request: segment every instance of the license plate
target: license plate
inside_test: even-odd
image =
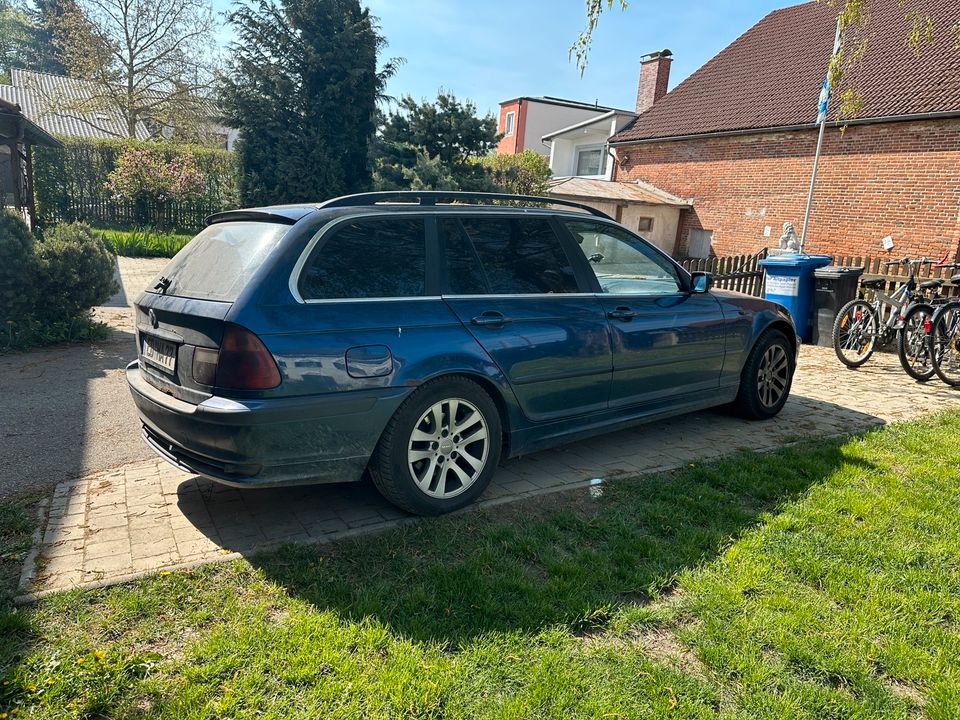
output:
[[[171,373],[175,371],[177,347],[175,343],[144,334],[144,339],[143,356],[145,360],[166,370]]]

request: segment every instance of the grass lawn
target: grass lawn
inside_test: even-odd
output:
[[[474,718],[959,718],[960,706],[960,413],[947,413],[932,419],[893,427],[847,441],[822,442],[695,466],[671,475],[610,481],[598,498],[583,490],[410,525],[388,533],[319,547],[293,546],[245,561],[186,572],[163,573],[117,588],[55,595],[34,606],[0,614],[0,710],[26,717],[310,718],[373,717]]]

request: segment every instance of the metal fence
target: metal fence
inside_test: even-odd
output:
[[[145,225],[168,228],[199,229],[205,227],[205,218],[224,209],[220,203],[145,203],[121,202],[106,198],[90,198],[72,199],[65,205],[45,207],[42,217],[44,222],[50,224],[62,221],[70,222],[76,220],[134,226]]]

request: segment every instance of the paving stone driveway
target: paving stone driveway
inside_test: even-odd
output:
[[[51,499],[36,565],[28,561],[20,589],[27,593],[118,582],[155,570],[233,558],[285,542],[322,542],[358,533],[377,531],[412,519],[382,500],[371,485],[363,483],[266,490],[234,490],[182,472],[156,459],[58,485]],[[593,479],[666,470],[744,449],[766,450],[800,439],[846,434],[960,404],[960,394],[935,381],[922,385],[913,382],[901,371],[895,355],[882,354],[857,372],[843,369],[829,349],[804,346],[791,398],[778,418],[764,422],[748,422],[717,412],[698,413],[606,435],[507,462],[499,471],[479,505],[506,502],[527,496],[585,486]]]

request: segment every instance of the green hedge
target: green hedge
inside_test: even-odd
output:
[[[234,155],[227,150],[157,141],[138,141],[122,139],[89,139],[61,138],[64,148],[35,147],[33,163],[34,185],[38,214],[45,226],[60,221],[104,222],[113,224],[144,225],[193,230],[202,229],[206,215],[237,206],[237,169]],[[150,203],[143,205],[115,200],[106,187],[107,179],[121,153],[131,146],[146,146],[163,151],[171,156],[179,152],[189,152],[206,179],[206,192],[199,200],[191,202]]]

